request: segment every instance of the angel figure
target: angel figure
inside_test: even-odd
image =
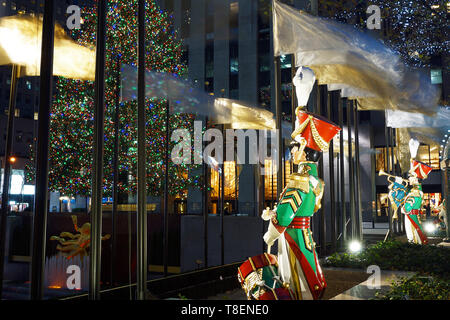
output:
[[[54,236],[50,237],[50,240],[55,240],[60,242],[57,246],[57,250],[61,251],[67,259],[72,259],[78,255],[81,257],[88,256],[87,250],[90,245],[90,231],[91,227],[90,223],[86,223],[79,227],[77,221],[77,216],[73,215],[71,217],[73,222],[74,228],[78,234],[73,234],[69,232],[63,232],[58,236]],[[101,238],[102,240],[106,240],[110,238],[109,233]]]

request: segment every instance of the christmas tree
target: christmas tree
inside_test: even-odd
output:
[[[50,142],[49,190],[72,196],[77,195],[87,196],[91,194],[91,173],[93,146],[94,82],[60,78],[56,79],[56,89],[51,116]],[[122,64],[137,66],[137,42],[138,36],[137,17],[138,1],[108,0],[106,52],[105,129],[104,196],[112,196],[115,129],[115,112],[120,92],[120,68]],[[171,73],[183,76],[187,68],[181,63],[181,43],[176,40],[176,32],[173,28],[170,16],[158,8],[154,1],[146,1],[146,70]],[[165,100],[146,99],[147,169],[147,194],[157,196],[162,194],[164,185],[166,129],[165,122],[167,104]],[[118,154],[119,174],[118,192],[130,194],[136,193],[137,155],[137,101],[128,101],[119,104],[119,150]],[[81,29],[72,31],[72,37],[82,45],[95,49],[96,38],[96,6],[83,8]],[[185,192],[188,186],[199,184],[199,177],[188,177],[188,170],[193,168],[183,164],[176,165],[169,161],[169,194],[176,195]],[[171,114],[169,131],[178,128],[186,128],[193,131],[193,116],[186,114]],[[30,168],[28,178],[32,178],[34,171]]]

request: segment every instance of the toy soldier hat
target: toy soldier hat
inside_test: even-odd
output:
[[[318,115],[305,111],[298,107],[296,110],[297,119],[295,129],[291,136],[295,141],[297,137],[303,137],[307,143],[306,147],[320,152],[327,151],[329,147],[329,143],[341,129],[341,128],[327,119]]]
[[[424,163],[417,161],[412,159],[411,162],[412,162],[411,171],[413,173],[420,179],[426,179],[428,175],[432,170],[432,168]]]

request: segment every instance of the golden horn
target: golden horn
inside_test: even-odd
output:
[[[380,170],[379,172],[379,176],[386,176],[388,177],[388,181],[393,182],[389,180],[389,178],[393,178],[396,179],[397,177],[393,175],[387,173],[383,170]],[[408,183],[409,181],[402,178],[401,177],[402,181],[403,181]]]

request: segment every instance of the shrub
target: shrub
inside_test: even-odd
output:
[[[390,290],[386,293],[382,294],[380,293],[376,293],[376,299],[381,300],[450,300],[450,282],[448,278],[430,277],[425,277],[416,275],[411,278],[404,278],[392,283]]]
[[[409,243],[404,243],[394,240],[384,242],[380,242],[368,248],[357,254],[343,253],[336,253],[327,258],[325,265],[337,267],[364,268],[370,265],[378,265],[382,270],[391,270],[415,271],[424,274],[434,274],[446,277],[450,277],[450,250],[446,248],[429,245],[420,245]]]
[[[366,268],[370,265],[377,265],[384,270],[391,270],[414,271],[418,273],[410,278],[402,278],[393,283],[389,291],[383,294],[379,293],[376,294],[376,299],[385,300],[450,300],[450,250],[446,248],[429,245],[419,245],[391,240],[384,242],[380,242],[372,246],[367,248],[358,254],[340,253],[335,253],[326,259],[326,266],[357,268]]]

